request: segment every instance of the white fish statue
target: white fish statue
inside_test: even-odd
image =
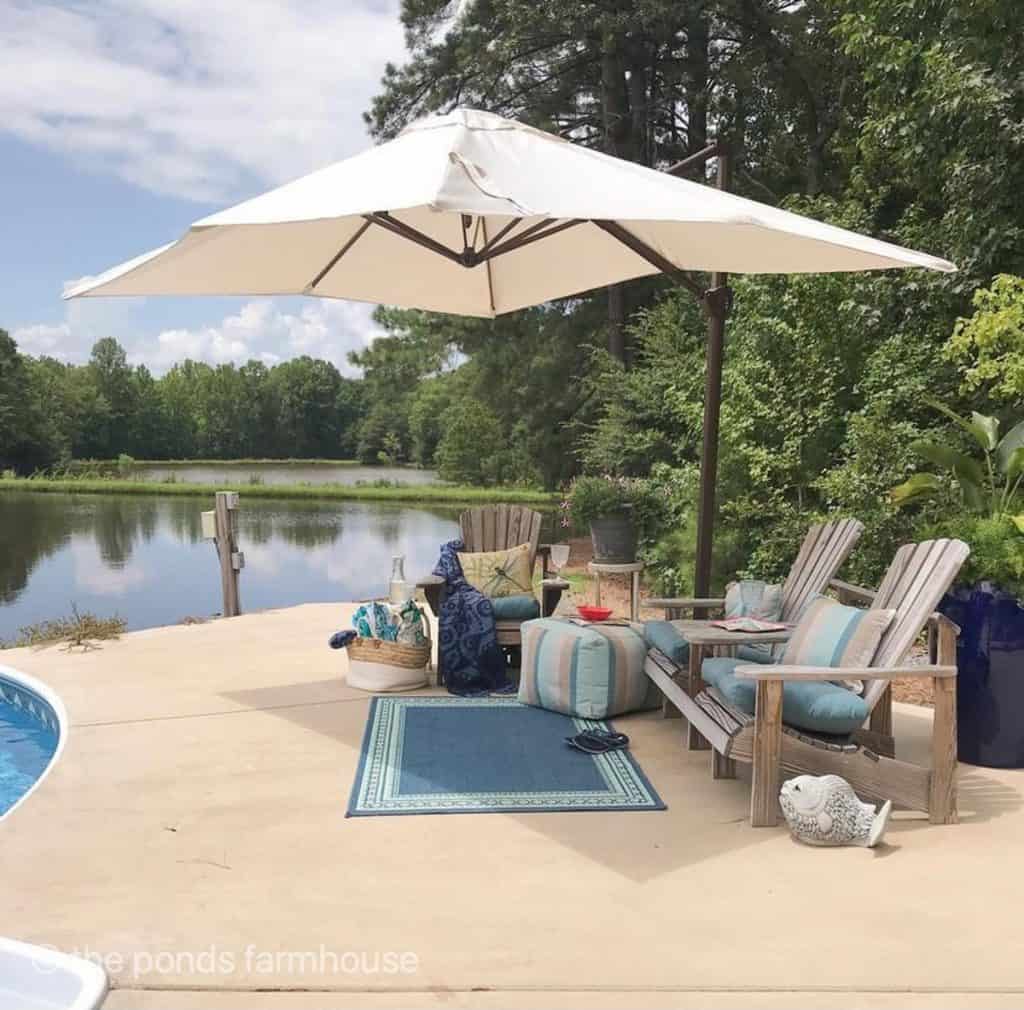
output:
[[[785,818],[793,836],[804,843],[822,846],[854,845],[873,848],[882,840],[892,808],[892,801],[886,801],[878,811],[874,805],[862,802],[848,781],[837,775],[812,776],[801,775],[783,783],[780,793],[780,801]]]

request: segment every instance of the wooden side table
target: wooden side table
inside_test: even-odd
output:
[[[601,606],[601,575],[630,574],[631,580],[630,618],[633,622],[638,620],[640,591],[640,575],[644,568],[643,562],[637,562],[626,564],[616,564],[596,562],[589,562],[587,571],[595,577],[595,602],[596,606]]]

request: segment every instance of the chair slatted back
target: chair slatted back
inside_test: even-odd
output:
[[[903,546],[897,552],[878,589],[871,609],[889,609],[897,611],[881,640],[870,665],[882,668],[899,665],[924,628],[970,553],[969,546],[960,540],[942,538]],[[872,710],[890,682],[886,680],[872,680],[865,683],[864,698]]]
[[[805,538],[782,589],[782,605],[781,620],[785,622],[795,622],[808,603],[814,596],[822,593],[850,554],[865,528],[861,522],[855,519],[844,519],[812,525]]]
[[[472,552],[484,552],[508,549],[526,543],[530,545],[530,568],[532,572],[540,539],[542,517],[540,513],[523,506],[498,504],[471,508],[460,515],[461,534],[466,550]]]

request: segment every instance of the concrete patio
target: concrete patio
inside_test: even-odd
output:
[[[650,714],[615,721],[632,737],[636,757],[670,808],[665,812],[344,818],[369,700],[344,684],[344,657],[326,648],[328,634],[348,623],[349,607],[309,605],[205,624],[137,632],[82,654],[55,649],[6,651],[4,663],[42,678],[62,696],[73,724],[63,758],[39,790],[0,827],[5,872],[0,934],[104,957],[113,974],[110,1008],[458,1007],[1017,1006],[1024,998],[1024,960],[1017,928],[1024,887],[1018,865],[1024,839],[1024,773],[961,768],[961,825],[935,828],[916,815],[899,814],[881,850],[816,850],[793,843],[784,829],[750,829],[746,783],[711,781],[708,755],[683,750],[681,722]],[[900,752],[924,761],[928,750],[929,711],[897,705]],[[402,972],[373,971],[373,958],[386,952],[405,955]]]

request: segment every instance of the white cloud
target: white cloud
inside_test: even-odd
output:
[[[0,0],[0,130],[153,192],[225,204],[357,152],[369,143],[362,120],[388,60],[400,60],[404,49],[397,0],[125,0],[97,0],[70,4],[47,0]],[[67,303],[63,320],[20,326],[11,333],[23,352],[85,362],[94,340],[113,333],[123,342],[133,363],[144,363],[158,374],[186,356],[213,363],[259,359],[269,365],[302,354],[325,358],[348,372],[346,352],[368,345],[380,332],[371,319],[372,306],[319,300],[308,305],[259,299],[216,321],[159,331],[141,299],[98,299]]]
[[[269,298],[247,301],[236,313],[198,327],[165,329],[154,336],[121,337],[132,364],[144,364],[159,375],[175,363],[190,358],[214,364],[260,360],[269,366],[303,354],[333,362],[343,373],[354,374],[346,359],[349,351],[364,349],[384,331],[372,320],[373,305],[331,300],[312,300],[290,311]],[[48,355],[79,364],[87,360],[94,341],[105,334],[126,332],[111,316],[119,307],[75,301],[68,306],[66,320],[55,324],[36,324],[14,329],[12,335],[23,354]]]
[[[361,116],[376,91],[386,61],[401,59],[403,47],[397,0],[246,0],[96,0],[71,6],[40,0],[8,0],[0,6],[0,129],[151,190],[197,200],[220,202],[284,181],[362,149],[367,142]]]
[[[123,596],[147,582],[147,571],[138,560],[130,560],[117,566],[102,560],[96,541],[91,537],[74,536],[71,542],[71,554],[73,561],[75,586],[102,596]]]
[[[333,301],[312,302],[295,312],[284,311],[268,298],[247,302],[236,314],[228,316],[216,324],[192,329],[169,329],[158,334],[154,348],[132,351],[131,358],[160,372],[186,357],[213,363],[244,362],[255,357],[270,366],[288,358],[306,355],[331,361],[343,372],[354,373],[347,361],[348,352],[365,348],[383,332],[372,319],[373,306],[360,303]]]

